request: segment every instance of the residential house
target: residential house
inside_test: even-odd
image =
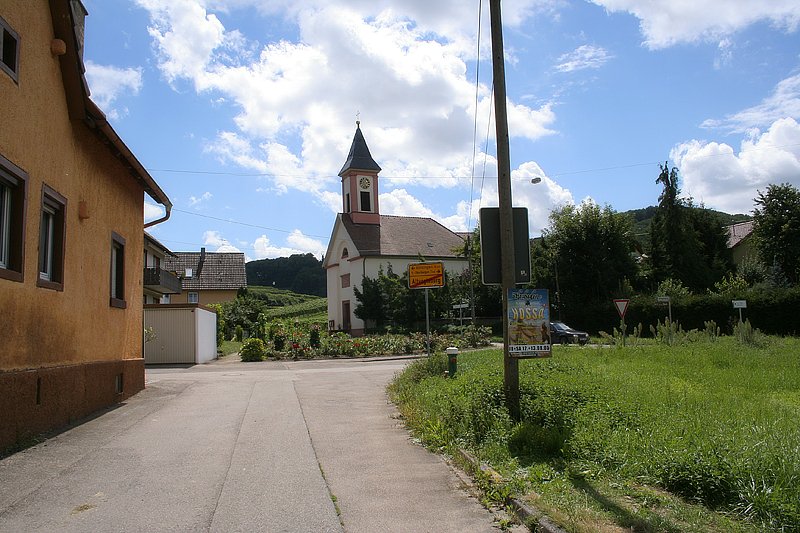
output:
[[[421,260],[443,262],[446,272],[461,273],[468,268],[467,259],[454,251],[465,244],[462,237],[430,218],[381,215],[379,207],[379,173],[382,168],[373,160],[358,123],[347,160],[339,173],[342,185],[343,212],[337,214],[323,264],[327,272],[328,321],[330,329],[347,331],[354,335],[363,335],[365,328],[364,322],[354,315],[357,304],[353,288],[361,286],[364,278],[377,278],[381,271],[386,272],[391,267],[394,273],[401,274],[406,271],[409,263],[415,263]]]
[[[92,102],[83,74],[84,5],[78,0],[3,0],[0,4],[0,112],[3,122],[0,132],[0,306],[3,318],[0,340],[0,449],[28,436],[59,427],[133,395],[144,387],[143,326],[141,303],[144,193],[165,207],[167,214],[155,223],[168,219],[171,207],[169,199],[107,121],[105,114]]]
[[[205,248],[201,248],[201,252],[176,252],[172,255],[165,258],[165,269],[176,273],[181,280],[182,291],[170,297],[170,303],[186,303],[206,305],[216,303],[221,303],[234,300],[239,290],[247,286],[245,266],[245,258],[243,253],[206,252]]]
[[[755,257],[756,253],[752,241],[752,234],[754,227],[754,220],[734,224],[726,227],[728,237],[727,242],[728,248],[731,250],[734,264],[738,265],[743,262],[746,258]]]
[[[144,263],[143,282],[143,304],[168,304],[172,294],[178,294],[182,291],[180,279],[173,273],[164,268],[166,256],[174,257],[176,255],[146,231],[144,237],[144,252],[143,259]]]

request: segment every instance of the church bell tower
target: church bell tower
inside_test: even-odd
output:
[[[353,223],[360,224],[380,225],[380,220],[378,197],[378,174],[381,170],[380,166],[373,160],[360,128],[360,121],[356,121],[357,127],[347,160],[338,174],[342,179],[343,213],[350,216]]]

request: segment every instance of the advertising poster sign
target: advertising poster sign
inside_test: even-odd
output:
[[[511,288],[508,295],[509,356],[517,358],[538,358],[551,356],[551,344],[549,326],[550,321],[549,296],[547,289],[533,289]]]

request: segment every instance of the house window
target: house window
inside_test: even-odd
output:
[[[24,236],[27,189],[27,174],[0,155],[0,279],[6,279],[19,282],[23,282],[24,244],[25,240]]]
[[[199,302],[199,294],[196,292],[189,292],[188,295],[188,303],[193,304],[198,304]]]
[[[349,253],[347,248],[344,248],[342,252],[341,258],[345,258],[349,257]]]
[[[122,309],[128,308],[125,299],[125,238],[112,231],[111,244],[110,273],[110,306]]]
[[[67,202],[66,198],[48,186],[43,184],[41,211],[39,249],[39,274],[37,285],[44,288],[63,291],[64,275],[66,207]]]
[[[361,191],[360,194],[361,211],[368,212],[372,212],[371,205],[371,193],[368,191]]]
[[[0,69],[6,72],[14,81],[18,81],[19,53],[19,37],[17,33],[13,31],[6,21],[0,16],[0,31],[2,34],[2,41],[0,41]]]
[[[342,288],[346,288],[350,287],[350,274],[345,274],[341,276],[341,286]]]

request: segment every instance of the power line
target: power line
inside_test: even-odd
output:
[[[160,169],[148,168],[147,172],[156,172],[211,175],[246,177],[307,177],[311,174],[248,173],[178,169]],[[653,162],[626,164],[569,171],[546,173],[547,177],[556,177],[624,169],[661,164],[664,160],[660,160]],[[382,175],[381,179],[410,180],[466,179],[477,179],[474,175],[466,176],[450,175],[428,176],[408,176],[400,175],[390,176]],[[773,149],[791,148],[800,146],[800,142],[791,144],[762,146],[739,151],[738,155]],[[716,153],[694,156],[700,158],[723,157],[738,154],[723,153]],[[338,176],[330,175],[313,175],[319,178],[325,178],[338,179]],[[484,159],[486,160],[488,147],[488,141],[484,151]],[[522,180],[528,178],[515,178]]]
[[[482,9],[482,0],[478,0],[477,46],[476,57],[475,94],[475,101],[473,117],[472,159],[471,168],[472,177],[474,177],[475,169],[475,164],[477,148],[477,129],[478,119],[480,66],[481,25]],[[469,232],[471,226],[472,216],[472,210],[474,187],[474,179],[470,179],[470,190],[467,227]]]
[[[289,234],[294,233],[295,230],[288,230],[270,227],[228,219],[213,216],[175,208],[173,208],[172,211],[210,219],[223,222],[270,231]],[[303,233],[304,236],[320,238],[329,238],[326,236]]]

